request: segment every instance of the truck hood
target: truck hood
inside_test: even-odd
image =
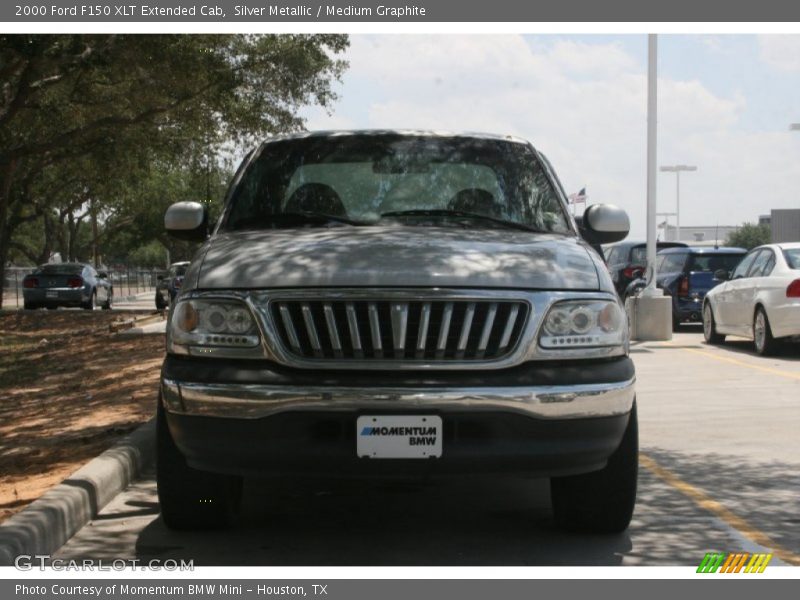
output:
[[[223,233],[215,236],[207,242],[202,263],[196,261],[191,271],[199,267],[195,277],[186,276],[199,289],[245,289],[328,286],[333,287],[434,287],[574,289],[591,290],[605,289],[598,276],[599,259],[575,238],[552,234],[540,234],[504,229],[466,229],[443,227],[390,225],[361,227],[301,228]]]

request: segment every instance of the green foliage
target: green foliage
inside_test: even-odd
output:
[[[0,35],[0,278],[8,257],[36,262],[53,249],[85,261],[92,258],[92,220],[97,218],[99,253],[118,257],[154,240],[169,244],[161,235],[163,210],[172,200],[187,199],[207,201],[214,212],[233,167],[217,158],[271,134],[302,129],[299,108],[313,103],[328,108],[336,98],[332,87],[347,65],[336,57],[349,46],[345,35]]]
[[[744,223],[741,227],[727,236],[726,243],[727,246],[739,247],[749,250],[760,245],[771,243],[771,229],[769,225],[761,224]]]

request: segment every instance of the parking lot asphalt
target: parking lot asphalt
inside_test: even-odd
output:
[[[552,524],[547,480],[479,477],[414,483],[371,483],[264,480],[246,481],[240,521],[229,531],[182,533],[167,531],[158,515],[158,502],[152,472],[115,498],[98,517],[74,536],[54,557],[63,559],[172,558],[192,559],[200,565],[698,565],[706,552],[773,552],[771,566],[800,565],[800,347],[778,356],[765,358],[754,355],[751,343],[736,340],[718,348],[704,344],[700,328],[688,327],[669,342],[635,343],[631,350],[636,366],[641,448],[639,496],[633,522],[627,532],[610,537],[561,533]]]

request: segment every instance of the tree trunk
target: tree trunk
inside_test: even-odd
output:
[[[11,232],[5,222],[0,222],[0,310],[3,306],[3,292],[5,285],[5,272],[10,246]]]

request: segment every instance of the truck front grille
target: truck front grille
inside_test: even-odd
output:
[[[316,300],[273,300],[270,304],[271,315],[282,344],[287,353],[303,359],[359,361],[419,361],[427,363],[457,361],[490,361],[505,357],[514,350],[524,330],[529,310],[528,303],[519,300],[449,299],[394,300],[388,299],[342,299]]]

